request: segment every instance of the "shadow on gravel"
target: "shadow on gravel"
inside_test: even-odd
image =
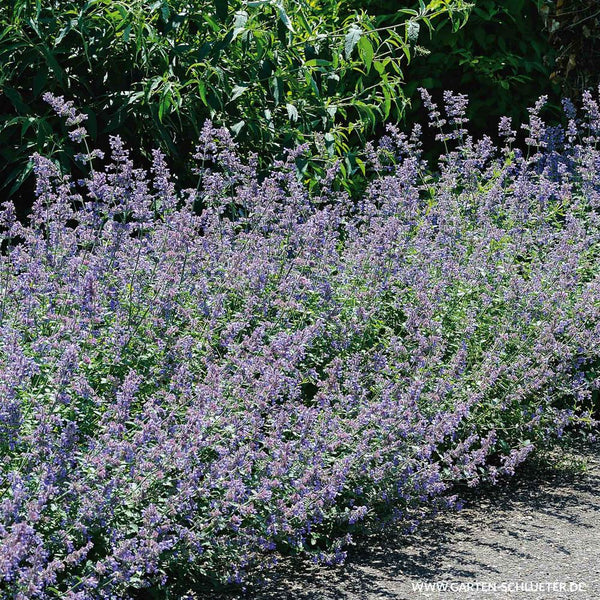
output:
[[[578,448],[565,465],[534,462],[497,486],[486,486],[474,491],[468,489],[458,492],[465,502],[463,511],[441,514],[422,523],[415,533],[407,534],[392,530],[385,535],[363,537],[349,552],[346,564],[341,567],[317,567],[298,561],[287,560],[268,575],[263,587],[252,587],[243,594],[239,592],[197,595],[198,600],[232,600],[236,598],[251,598],[257,600],[325,600],[334,599],[355,600],[423,597],[405,592],[410,581],[504,581],[540,574],[564,573],[575,581],[578,567],[584,576],[589,569],[581,563],[580,553],[600,552],[590,540],[600,541],[600,443]],[[578,456],[587,459],[588,467],[584,473],[577,466]],[[597,578],[587,584],[589,589],[597,584]],[[559,563],[563,571],[552,571]],[[590,524],[595,525],[595,532],[590,534]],[[582,600],[588,596],[576,596]],[[490,600],[496,596],[486,595]]]

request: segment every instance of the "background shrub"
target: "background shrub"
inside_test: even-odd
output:
[[[199,137],[201,125],[207,117],[231,130],[245,150],[258,149],[265,164],[285,148],[309,141],[324,156],[347,153],[366,133],[393,114],[401,114],[404,104],[402,68],[413,56],[418,28],[430,28],[441,19],[450,19],[455,29],[467,15],[467,4],[461,0],[436,0],[413,9],[397,9],[394,21],[379,25],[365,9],[349,10],[344,1],[328,0],[323,2],[271,0],[89,0],[83,3],[70,0],[19,0],[0,4],[0,150],[3,160],[0,172],[5,195],[15,193],[32,174],[31,154],[36,151],[57,159],[65,170],[73,168],[72,158],[77,148],[58,129],[40,98],[46,90],[70,98],[88,114],[88,132],[93,142],[117,130],[147,165],[154,147],[166,152],[184,186],[194,180],[185,161]],[[31,204],[32,188],[25,193],[22,211]],[[349,162],[341,168],[356,168]]]
[[[186,161],[205,118],[229,127],[244,150],[261,149],[261,160],[266,165],[285,148],[305,141],[313,144],[314,161],[302,160],[297,168],[313,183],[324,174],[331,155],[345,156],[343,186],[360,190],[364,176],[354,157],[366,139],[383,134],[385,121],[414,120],[421,107],[414,93],[419,85],[434,90],[453,89],[470,95],[473,133],[491,133],[489,126],[504,114],[523,121],[527,109],[541,93],[549,96],[549,113],[559,118],[560,94],[578,97],[584,87],[597,85],[595,67],[598,16],[589,0],[568,4],[546,0],[475,0],[469,13],[467,3],[457,0],[410,2],[399,11],[395,2],[301,2],[198,0],[52,2],[19,0],[0,6],[0,143],[2,185],[9,196],[26,184],[17,208],[24,214],[33,199],[30,154],[40,150],[72,169],[74,148],[40,100],[47,89],[74,99],[86,112],[91,139],[119,130],[141,160],[148,164],[152,147],[163,149],[184,187],[194,180]]]
[[[494,127],[501,116],[510,116],[517,122],[525,122],[528,117],[527,109],[542,95],[547,95],[549,100],[546,106],[547,116],[552,115],[554,119],[560,118],[561,89],[557,81],[552,79],[555,64],[556,52],[549,38],[539,0],[476,0],[467,24],[456,33],[444,25],[437,29],[428,46],[430,55],[416,57],[406,71],[407,85],[405,89],[407,96],[412,97],[414,88],[421,87],[440,94],[446,89],[469,94],[471,130],[475,135],[495,134]],[[405,114],[409,123],[419,117],[413,109]],[[414,109],[420,108],[416,102]],[[582,90],[575,95],[580,96]]]

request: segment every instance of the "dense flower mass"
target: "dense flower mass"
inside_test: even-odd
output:
[[[593,424],[590,406],[597,393],[600,352],[600,122],[597,102],[588,94],[582,120],[573,115],[566,131],[545,127],[535,106],[526,128],[531,152],[510,149],[516,134],[507,118],[500,124],[505,146],[471,139],[464,128],[465,98],[447,94],[447,120],[428,97],[430,111],[444,141],[452,145],[432,177],[420,155],[418,130],[408,137],[390,126],[386,137],[368,150],[372,182],[358,205],[334,190],[330,172],[318,192],[308,193],[292,167],[302,148],[259,179],[253,158],[242,162],[228,133],[206,124],[197,150],[199,188],[178,193],[159,151],[150,174],[135,168],[118,136],[112,139],[110,163],[99,167],[100,155],[88,151],[90,178],[75,184],[48,159],[34,156],[38,198],[27,226],[19,223],[10,204],[3,205],[0,221],[3,248],[0,265],[0,586],[4,598],[126,598],[144,586],[183,591],[207,580],[238,581],[275,550],[311,552],[318,560],[341,561],[345,544],[356,529],[394,519],[411,528],[428,508],[452,505],[454,482],[477,483],[511,473],[535,446],[575,424]],[[57,111],[69,118],[77,139],[86,139],[81,117],[59,98],[49,98]]]

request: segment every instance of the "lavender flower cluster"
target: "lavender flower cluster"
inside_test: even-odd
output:
[[[96,151],[81,156],[90,163],[90,178],[75,183],[46,158],[34,156],[38,197],[28,225],[21,225],[9,203],[0,212],[0,588],[3,598],[125,598],[146,587],[183,590],[210,580],[236,582],[280,551],[304,551],[323,561],[340,561],[354,531],[395,520],[412,528],[426,511],[454,504],[454,483],[473,485],[511,473],[533,448],[573,425],[595,425],[590,401],[597,394],[600,359],[600,120],[597,100],[587,94],[582,118],[571,113],[567,131],[545,128],[536,105],[526,132],[533,145],[529,156],[511,147],[515,134],[506,118],[500,125],[506,145],[469,138],[464,125],[465,98],[447,94],[447,122],[454,129],[440,138],[453,144],[432,176],[421,156],[418,129],[408,136],[394,129],[367,152],[373,180],[360,203],[352,203],[332,186],[333,171],[317,191],[309,194],[293,168],[302,147],[259,179],[254,157],[242,161],[228,132],[205,125],[196,156],[201,183],[197,190],[177,191],[162,154],[155,151],[151,173],[135,167],[118,136],[111,139],[112,155],[103,167]],[[84,140],[83,119],[61,98],[50,99]],[[438,108],[428,99],[434,122],[444,128]]]

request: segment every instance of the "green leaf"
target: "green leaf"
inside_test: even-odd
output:
[[[280,100],[282,96],[283,88],[282,90],[283,82],[281,77],[276,76],[269,79],[269,86],[274,99],[276,104],[279,104]]]
[[[231,126],[231,130],[234,135],[235,136],[239,135],[240,132],[245,125],[245,121],[244,120],[240,120],[240,121]]]
[[[368,74],[370,71],[372,66],[374,54],[374,50],[372,45],[369,39],[365,35],[359,39],[358,44],[358,48],[359,54],[365,66]]]
[[[221,25],[216,21],[208,14],[204,13],[202,16],[203,20],[207,23],[214,33],[220,33],[222,29],[222,25]]]
[[[317,66],[326,67],[331,66],[332,62],[324,59],[311,59],[306,61],[304,64],[307,67],[313,67]]]
[[[387,62],[385,61],[374,61],[373,65],[375,69],[379,74],[381,77],[385,72]]]
[[[198,92],[204,105],[208,107],[208,103],[206,95],[206,86],[204,82],[200,80],[197,82]]]
[[[232,90],[232,94],[230,98],[230,102],[232,102],[238,98],[248,90],[249,86],[245,85],[235,85]]]
[[[373,130],[375,128],[377,120],[373,108],[364,102],[360,101],[353,102],[353,104],[357,109],[363,118],[365,120],[366,120]]]
[[[345,37],[344,50],[345,55],[346,59],[349,59],[356,45],[360,39],[363,33],[361,29],[356,25],[352,25]]]
[[[12,104],[17,111],[19,113],[23,115],[31,114],[32,112],[30,108],[23,100],[19,92],[11,87],[4,87],[3,91],[5,96],[9,99]]]
[[[315,80],[312,76],[308,71],[305,75],[305,80],[307,84],[308,85],[309,85],[313,92],[317,97],[320,97],[320,91],[318,86]]]
[[[30,175],[33,170],[33,163],[30,161],[22,171],[21,171],[11,187],[8,193],[9,196],[15,193],[20,188]]]
[[[410,49],[408,46],[409,45],[402,45],[402,50],[406,57],[408,62],[412,61],[411,60],[411,56]]]
[[[329,132],[327,132],[324,136],[325,145],[328,152],[330,156],[333,156],[335,149],[335,138],[333,134]]]
[[[384,97],[384,120],[387,120],[389,117],[391,109],[392,99],[391,92],[385,84],[382,90]]]
[[[163,117],[168,110],[172,104],[172,96],[170,91],[166,91],[162,96],[159,103],[158,116],[160,122],[162,123]]]
[[[63,27],[54,41],[54,47],[56,48],[62,41],[67,34],[72,30],[73,26],[77,23],[76,20],[71,20],[67,25]]]
[[[287,13],[286,14],[285,8],[282,2],[277,2],[277,8],[280,20],[283,24],[290,32],[295,33],[291,20]]]
[[[299,114],[297,109],[293,104],[287,103],[286,106],[288,117],[291,121],[296,122],[298,119]]]
[[[30,127],[34,125],[36,123],[37,119],[34,117],[22,117],[21,136],[21,138],[23,138]],[[16,118],[15,121],[17,120]]]
[[[355,162],[364,177],[366,174],[366,163],[362,160],[356,156],[355,161]]]

